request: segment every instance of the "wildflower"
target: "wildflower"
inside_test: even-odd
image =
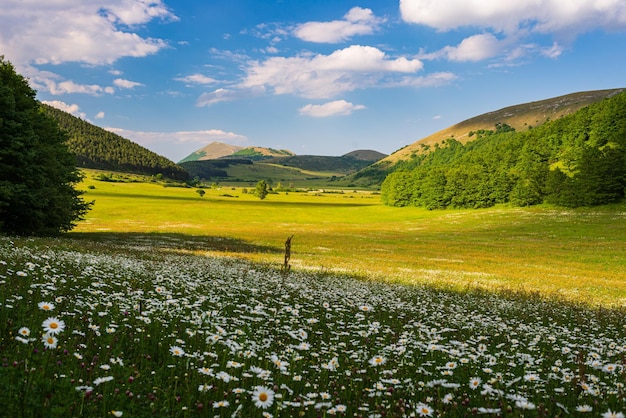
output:
[[[368,312],[372,311],[373,308],[371,306],[367,305],[363,305],[359,307],[360,310],[364,312]]]
[[[257,386],[252,394],[252,398],[256,407],[265,409],[269,407],[273,404],[274,396],[274,391],[264,386]]]
[[[171,346],[170,348],[170,352],[175,356],[180,357],[184,356],[185,354],[184,350],[182,348],[178,346]]]
[[[18,332],[22,337],[26,337],[30,336],[30,329],[26,327],[23,327],[19,329]]]
[[[592,412],[593,410],[594,409],[590,406],[586,404],[582,405],[578,405],[576,408],[576,411],[579,412]]]
[[[45,334],[42,338],[42,342],[43,342],[45,347],[49,349],[54,349],[56,348],[58,343],[58,339],[54,336],[50,334]]]
[[[337,412],[346,412],[347,408],[346,405],[340,404],[338,404],[335,408]]]
[[[122,411],[116,411],[114,410],[110,412],[113,416],[118,417],[122,417],[123,413]]]
[[[60,320],[56,317],[51,317],[43,321],[42,326],[46,334],[57,335],[65,329],[65,325],[64,321]]]
[[[470,380],[469,384],[470,388],[474,390],[478,388],[480,385],[482,381],[480,378],[481,377],[472,377]]]
[[[624,418],[624,414],[621,412],[617,412],[611,411],[609,408],[609,410],[601,415],[602,417],[603,418]]]
[[[38,305],[39,309],[47,311],[55,310],[53,309],[55,308],[54,304],[53,304],[49,302],[39,302]]]
[[[450,404],[453,398],[453,396],[450,392],[443,397],[442,402],[445,404]]]
[[[211,375],[213,374],[213,370],[209,368],[205,367],[201,367],[203,368],[198,368],[198,372],[201,374],[206,375]]]
[[[375,356],[369,360],[369,363],[373,366],[377,366],[385,364],[386,360],[386,358],[382,356]]]
[[[224,400],[216,402],[213,403],[213,408],[228,407],[230,403],[228,401]]]
[[[115,378],[112,376],[105,376],[107,377],[102,377],[96,378],[93,382],[94,385],[97,386],[103,383],[113,380]]]
[[[206,392],[210,390],[214,386],[206,384],[202,384],[198,386],[198,391],[201,392]]]
[[[612,373],[616,371],[619,366],[620,365],[614,364],[607,364],[603,366],[603,371],[610,373]]]
[[[418,416],[427,417],[428,417],[432,416],[433,410],[431,407],[426,404],[422,403],[418,403],[416,406],[416,409]]]
[[[535,409],[535,405],[533,403],[526,400],[519,400],[515,402],[515,406],[521,409],[531,410]]]

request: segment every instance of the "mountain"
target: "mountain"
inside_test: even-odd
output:
[[[219,142],[213,142],[195,151],[186,157],[182,159],[179,163],[194,161],[214,160],[221,158],[247,158],[253,160],[260,160],[275,157],[296,155],[292,152],[287,150],[276,150],[271,148],[255,147],[241,147]]]
[[[499,204],[522,206],[549,204],[571,208],[596,206],[622,202],[626,194],[626,89],[618,94],[611,94],[568,115],[547,121],[538,127],[517,131],[508,124],[498,123],[495,129],[473,131],[472,140],[463,142],[454,138],[449,138],[429,149],[425,148],[420,153],[413,153],[409,159],[397,161],[381,185],[381,200],[386,204],[394,206],[420,206],[430,209],[461,208],[484,208]]]
[[[212,160],[231,155],[244,148],[245,147],[236,146],[220,142],[213,142],[195,151],[186,157],[179,161],[179,164],[184,162],[195,161]]]
[[[544,100],[511,106],[470,118],[419,140],[393,153],[379,162],[382,164],[391,163],[401,160],[409,159],[411,154],[423,152],[436,143],[440,143],[450,137],[464,143],[473,139],[471,134],[483,130],[493,130],[498,124],[510,126],[519,132],[537,127],[548,121],[558,119],[573,113],[586,106],[616,95],[624,90],[623,88],[593,91],[579,92]]]
[[[377,151],[371,150],[356,150],[343,155],[342,157],[346,157],[353,158],[359,160],[371,162],[375,162],[387,157],[387,154],[384,154]]]
[[[528,131],[552,120],[557,120],[574,113],[584,107],[615,96],[624,91],[624,88],[603,90],[579,92],[553,98],[511,106],[470,118],[421,139],[398,150],[386,157],[350,176],[350,181],[358,185],[367,186],[381,184],[388,174],[404,161],[409,161],[418,155],[432,151],[449,139],[453,138],[463,144],[476,139],[477,135],[502,130],[512,129],[518,132]]]
[[[189,179],[189,174],[181,167],[168,159],[157,154],[125,138],[89,123],[68,113],[45,104],[41,103],[41,109],[56,120],[60,128],[68,134],[67,146],[70,151],[76,155],[78,167],[98,169],[149,175],[156,175],[160,174],[168,178],[183,181]]]

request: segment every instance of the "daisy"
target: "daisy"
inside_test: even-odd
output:
[[[30,336],[30,329],[26,327],[23,327],[19,329],[18,332],[22,337],[26,337]]]
[[[41,310],[47,311],[51,311],[54,310],[54,304],[53,304],[49,302],[40,302],[39,301],[38,306]]]
[[[621,412],[614,412],[609,409],[609,410],[601,415],[602,417],[603,418],[624,418],[624,414]]]
[[[122,417],[123,413],[122,411],[116,411],[114,410],[110,412],[113,416],[118,417]]]
[[[54,336],[50,334],[45,334],[42,338],[42,342],[43,342],[45,347],[49,349],[54,349],[56,348],[58,343],[58,339]]]
[[[433,410],[431,407],[426,404],[422,403],[416,404],[416,408],[418,416],[422,416],[422,417],[426,416],[428,417],[432,416]]]
[[[184,350],[182,348],[178,346],[171,346],[170,348],[170,352],[175,356],[180,357],[184,356],[185,354]]]
[[[42,325],[46,334],[50,334],[53,335],[57,334],[61,332],[65,329],[65,321],[60,320],[56,317],[51,317],[43,321]]]
[[[252,398],[256,407],[265,409],[269,407],[273,404],[274,396],[274,391],[264,386],[257,386],[252,394]]]
[[[375,356],[369,360],[369,363],[373,366],[378,366],[386,363],[386,358],[382,356]]]
[[[477,389],[482,381],[479,377],[472,377],[470,380],[469,384],[470,388],[474,390]]]
[[[578,405],[576,408],[576,411],[579,412],[592,412],[593,410],[594,409],[590,406],[586,404],[582,405]]]
[[[115,378],[112,376],[105,376],[107,377],[102,377],[96,378],[93,382],[94,385],[97,386],[103,383],[113,380]]]
[[[213,404],[213,408],[227,407],[229,406],[229,402],[225,400],[221,400],[223,401],[215,402]]]
[[[206,392],[210,390],[214,386],[206,384],[201,384],[200,386],[199,384],[198,391],[201,392]]]

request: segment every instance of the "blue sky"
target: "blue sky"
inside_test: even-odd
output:
[[[373,149],[387,154],[464,119],[504,107],[580,91],[626,87],[626,3],[622,0],[374,0],[352,1],[322,0],[178,0],[3,0],[0,6],[0,54],[13,63],[37,91],[39,99],[132,140],[176,162],[209,142],[218,141],[240,146],[260,146],[291,150],[297,154],[341,155],[356,149]]]

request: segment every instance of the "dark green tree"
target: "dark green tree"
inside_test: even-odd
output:
[[[266,181],[264,180],[260,180],[257,184],[255,190],[255,194],[259,199],[263,200],[268,195],[269,191],[269,187]]]
[[[41,110],[34,90],[30,88],[25,78],[18,74],[11,63],[0,56],[0,232],[21,235],[54,235],[71,230],[75,225],[87,212],[91,205],[81,198],[82,192],[75,189],[74,185],[81,180],[81,173],[76,167],[75,156],[69,152],[66,145],[67,135],[60,130],[56,121],[45,115]]]

